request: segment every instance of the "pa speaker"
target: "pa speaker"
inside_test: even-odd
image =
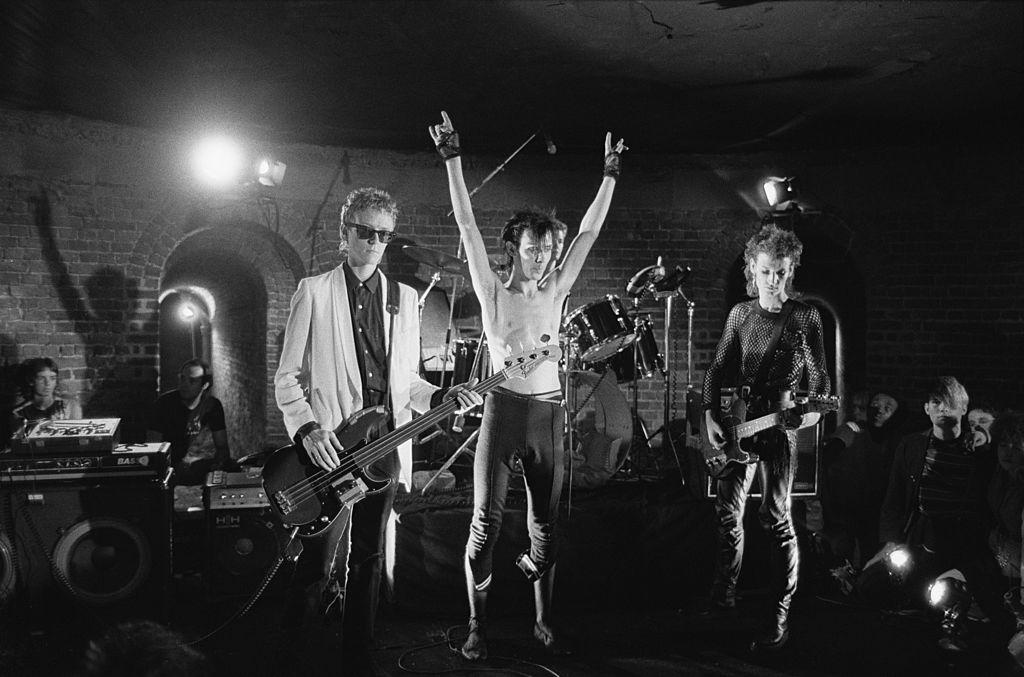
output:
[[[102,484],[8,485],[2,489],[7,514],[9,545],[0,548],[4,568],[13,572],[3,578],[12,580],[15,612],[24,620],[22,627],[34,634],[51,634],[80,631],[95,632],[97,623],[114,623],[131,618],[165,619],[170,580],[170,509],[168,493],[161,483],[112,481]]]
[[[253,594],[280,556],[287,540],[288,533],[269,507],[238,508],[207,510],[207,541],[205,551],[204,583],[209,597],[218,598]]]

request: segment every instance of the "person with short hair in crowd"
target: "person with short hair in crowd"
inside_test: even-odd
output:
[[[913,561],[911,588],[928,582],[939,573],[954,568],[961,572],[971,593],[990,620],[989,630],[996,638],[1009,637],[1014,627],[1013,618],[1002,604],[1004,588],[999,567],[988,545],[987,539],[992,520],[986,501],[995,458],[987,446],[976,447],[974,433],[964,427],[964,418],[968,411],[969,398],[965,387],[953,376],[942,376],[935,380],[927,392],[924,409],[931,422],[931,429],[904,437],[896,449],[888,490],[883,504],[880,529],[885,545],[876,557],[884,558],[901,543],[911,547]],[[940,647],[950,650],[964,650],[964,622],[966,614],[944,619]]]
[[[179,370],[179,388],[159,396],[149,414],[147,439],[151,442],[170,442],[170,461],[174,469],[173,482],[179,485],[202,485],[209,471],[228,467],[231,462],[223,404],[211,394],[212,374],[209,365],[196,357],[184,362]]]

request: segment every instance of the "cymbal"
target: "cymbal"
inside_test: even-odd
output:
[[[467,263],[459,258],[429,248],[410,245],[403,245],[403,251],[412,259],[430,266],[439,270],[444,274],[454,276],[465,277],[469,273]]]

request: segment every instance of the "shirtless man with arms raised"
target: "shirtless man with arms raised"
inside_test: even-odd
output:
[[[469,635],[460,652],[469,660],[486,659],[486,598],[491,579],[493,550],[499,534],[510,475],[517,455],[522,463],[528,494],[528,524],[531,546],[516,562],[534,584],[536,615],[533,635],[552,651],[565,651],[565,643],[559,641],[549,619],[555,566],[555,527],[564,471],[563,428],[564,415],[557,364],[547,361],[524,379],[514,379],[487,395],[474,464],[474,507],[465,561],[470,611]],[[428,129],[446,165],[454,213],[465,247],[474,290],[481,304],[482,320],[494,370],[503,369],[505,358],[558,335],[562,305],[581,270],[606,218],[619,172],[621,153],[627,148],[621,139],[613,148],[610,133],[605,136],[603,181],[558,269],[547,271],[554,250],[555,220],[547,214],[527,210],[513,214],[502,230],[502,246],[511,263],[509,279],[503,281],[491,270],[484,243],[475,220],[462,169],[458,136],[447,113],[442,112],[443,122]]]

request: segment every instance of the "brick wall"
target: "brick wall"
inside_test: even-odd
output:
[[[63,388],[80,396],[87,415],[118,413],[129,435],[141,435],[144,404],[156,397],[159,348],[158,300],[161,291],[186,281],[212,288],[226,310],[214,320],[213,358],[219,396],[226,400],[236,454],[284,441],[272,383],[291,294],[298,279],[337,264],[337,211],[347,191],[364,184],[387,188],[400,201],[402,241],[455,253],[458,233],[449,216],[444,170],[433,155],[295,145],[272,149],[288,162],[288,173],[272,204],[243,189],[229,196],[204,194],[190,184],[182,158],[188,139],[69,118],[0,110],[0,357],[5,365],[43,353],[59,359]],[[570,300],[573,308],[622,291],[630,276],[662,255],[666,264],[692,267],[687,293],[695,304],[692,383],[699,387],[729,306],[741,296],[737,258],[760,219],[759,182],[765,175],[796,175],[819,213],[796,224],[808,248],[796,285],[838,310],[845,337],[848,387],[888,388],[915,402],[926,380],[937,373],[956,373],[974,394],[1020,406],[1024,400],[1021,353],[1024,317],[1020,159],[1003,149],[892,149],[823,155],[666,157],[631,153],[609,217]],[[478,220],[492,254],[501,224],[514,207],[556,207],[573,232],[599,183],[599,162],[592,157],[523,152],[475,198]],[[677,401],[685,385],[686,302],[676,299],[670,339]],[[640,413],[651,431],[662,424],[663,387],[657,380],[639,383]],[[430,271],[390,247],[387,271],[424,288]],[[467,182],[473,187],[503,159],[467,153]],[[641,311],[652,316],[659,344],[663,341],[664,307],[647,301]]]

